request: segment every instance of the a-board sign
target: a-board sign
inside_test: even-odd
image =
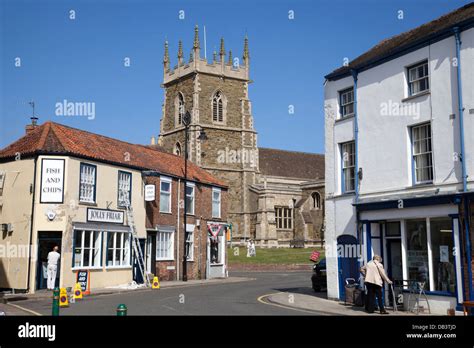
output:
[[[77,278],[76,282],[80,284],[83,294],[88,295],[90,292],[90,272],[87,270],[81,270],[77,271]]]

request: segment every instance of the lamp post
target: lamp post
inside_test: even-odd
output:
[[[188,110],[183,117],[183,124],[185,128],[185,137],[184,160],[184,198],[183,221],[184,238],[183,240],[184,250],[183,254],[182,269],[183,273],[182,280],[187,282],[187,260],[188,256],[187,239],[187,171],[188,149],[188,135],[189,127],[191,123],[191,116]],[[203,129],[202,131],[201,129],[198,139],[202,141],[207,139],[207,137]]]

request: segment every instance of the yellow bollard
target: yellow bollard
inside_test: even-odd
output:
[[[152,285],[152,289],[160,289],[160,285],[159,280],[157,276],[156,275],[153,279]]]
[[[69,307],[68,295],[66,289],[67,288],[61,288],[60,291],[59,299],[59,303],[60,307]]]
[[[83,297],[82,289],[80,284],[78,283],[76,283],[74,291],[73,297],[76,301],[78,299],[82,299]]]

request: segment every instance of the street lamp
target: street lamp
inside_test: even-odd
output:
[[[188,149],[188,135],[189,127],[191,123],[191,116],[188,110],[183,117],[183,124],[185,128],[185,138],[184,159],[185,163],[184,170],[184,207],[183,214],[184,234],[183,245],[184,243],[183,262],[182,266],[183,272],[182,280],[187,282],[187,260],[188,256],[187,239],[187,185],[187,171]],[[202,141],[207,139],[207,137],[204,130],[201,130],[198,139]]]

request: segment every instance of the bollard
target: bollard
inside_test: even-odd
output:
[[[127,308],[125,304],[120,304],[117,308],[117,316],[127,316]]]
[[[53,295],[52,312],[52,316],[59,316],[59,288],[56,287],[53,291]]]

